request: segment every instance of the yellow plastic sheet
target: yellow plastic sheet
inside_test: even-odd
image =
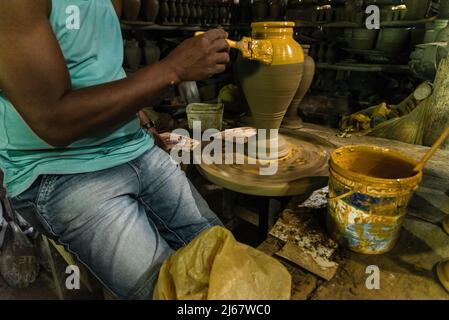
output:
[[[291,298],[291,276],[284,266],[273,258],[255,249],[236,241],[231,232],[221,227],[214,227],[202,233],[187,246],[179,250],[164,263],[160,271],[158,282],[155,289],[153,298],[157,300],[286,300]]]

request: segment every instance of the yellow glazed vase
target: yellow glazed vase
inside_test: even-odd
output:
[[[272,60],[271,64],[265,64],[255,60],[241,60],[238,67],[241,87],[245,95],[252,113],[255,127],[259,129],[279,129],[284,116],[301,82],[303,73],[304,55],[302,47],[293,39],[293,29],[295,25],[293,22],[258,22],[252,24],[252,36],[253,46],[259,40],[270,41],[272,49]],[[279,157],[285,156],[288,152],[288,148],[283,140],[279,138]],[[267,141],[271,140],[267,131]]]

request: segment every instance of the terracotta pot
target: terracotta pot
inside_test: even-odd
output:
[[[146,21],[150,22],[154,22],[159,12],[160,6],[159,1],[157,0],[143,0],[142,4],[143,14]]]
[[[157,46],[157,42],[152,40],[146,40],[144,50],[145,62],[148,66],[159,61],[161,52],[159,47]]]
[[[290,128],[294,129],[302,127],[302,119],[298,115],[298,110],[301,103],[309,89],[313,81],[315,73],[315,62],[313,58],[309,55],[305,55],[303,77],[300,85],[289,107],[286,115],[283,121],[283,127]]]
[[[125,51],[125,55],[126,63],[131,70],[137,70],[139,67],[142,60],[142,51],[137,40],[136,39],[126,40]]]
[[[141,9],[141,0],[123,0],[123,11],[124,17],[126,20],[133,21],[137,20]]]
[[[121,18],[123,9],[123,1],[121,0],[112,0],[112,5],[113,3],[114,8],[119,19]]]
[[[273,49],[273,60],[270,66],[256,61],[244,60],[238,69],[241,85],[251,110],[256,128],[269,130],[272,129],[278,130],[280,126],[288,107],[292,101],[301,81],[304,68],[304,54],[301,46],[293,38],[293,28],[295,24],[292,22],[261,22],[252,24],[252,40],[258,40],[262,39],[270,41]],[[279,157],[288,153],[288,145],[279,137],[278,147]],[[267,142],[266,146],[268,149],[268,141],[272,139],[267,131]]]

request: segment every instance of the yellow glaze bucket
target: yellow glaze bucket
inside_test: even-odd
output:
[[[347,248],[355,252],[366,254],[382,254],[391,251],[397,242],[407,207],[412,196],[422,179],[422,173],[413,172],[417,162],[391,149],[368,146],[347,146],[334,151],[330,159],[329,204],[327,216],[327,226],[334,239]]]

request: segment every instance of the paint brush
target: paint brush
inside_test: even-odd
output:
[[[434,155],[439,148],[446,140],[449,136],[449,127],[447,127],[440,136],[429,151],[426,154],[423,158],[417,165],[414,169],[415,172],[419,172],[423,170],[425,165],[430,158]]]
[[[255,60],[259,61],[264,64],[271,65],[273,58],[273,48],[272,43],[268,40],[255,40],[249,37],[244,37],[239,41],[235,41],[228,39],[226,39],[230,47],[241,51],[243,57],[251,60]],[[204,32],[196,32],[194,36],[198,36],[204,34]]]

